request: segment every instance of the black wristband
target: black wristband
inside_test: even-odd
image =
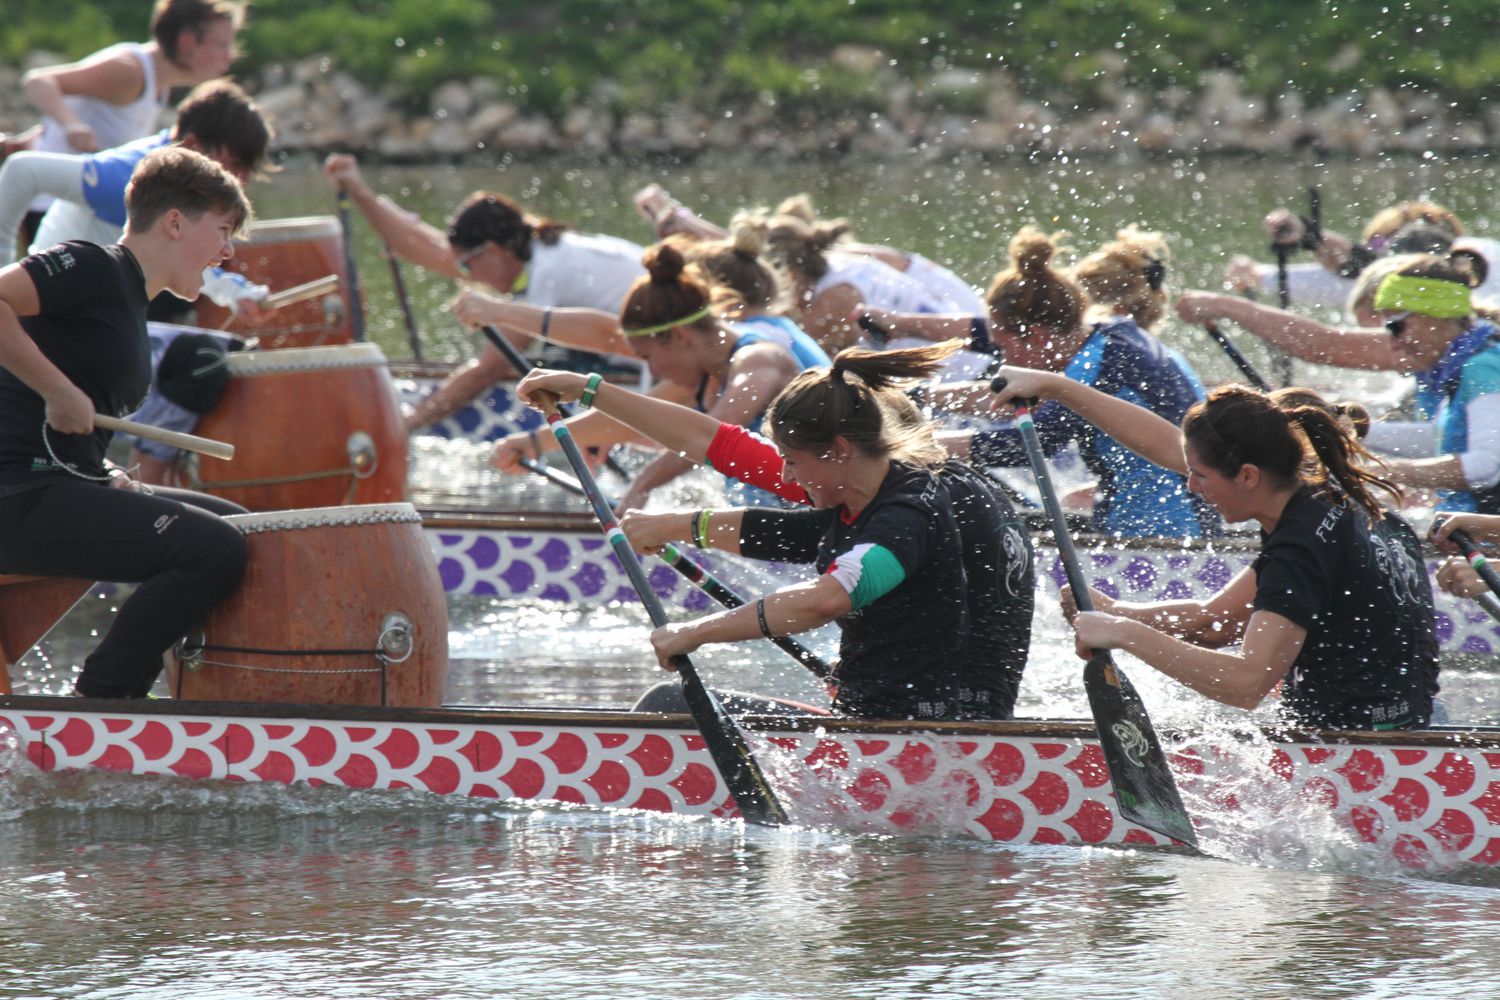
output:
[[[766,619],[765,604],[765,597],[760,597],[756,603],[756,608],[759,627],[763,636],[768,639],[773,639],[774,636],[769,627]]]

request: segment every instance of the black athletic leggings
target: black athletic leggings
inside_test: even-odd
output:
[[[150,495],[71,477],[0,499],[0,572],[139,584],[96,649],[87,658],[76,689],[90,697],[146,697],[161,669],[163,654],[236,587],[246,568],[246,544],[242,534],[218,515],[245,512],[239,505],[190,491],[153,487]]]

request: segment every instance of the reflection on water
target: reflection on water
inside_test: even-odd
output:
[[[1490,889],[1332,871],[1317,874],[1162,852],[1030,847],[742,827],[737,823],[340,790],[28,773],[14,759],[0,820],[0,934],[9,986],[21,996],[240,997],[765,997],[1014,996],[1223,997],[1484,995],[1500,964],[1479,942],[1500,913],[1500,897]]]

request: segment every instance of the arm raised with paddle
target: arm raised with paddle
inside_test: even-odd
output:
[[[1184,808],[1173,777],[1143,702],[1106,649],[1093,650],[1084,671],[1084,683],[1115,789],[1118,808],[1126,819],[1182,842],[1196,846],[1196,835]],[[1031,416],[1032,401],[1022,399],[1015,404],[1017,419],[1043,504],[1051,520],[1060,555],[1077,603],[1085,611],[1092,609],[1089,589],[1084,579]],[[1003,389],[1006,384],[997,376],[996,387]]]
[[[744,735],[701,679],[687,655],[673,655],[671,664],[680,674],[689,710],[711,756],[746,822],[764,825],[784,825],[789,819],[752,753]],[[580,449],[572,439],[556,406],[551,401],[538,397],[550,425],[588,497],[604,533],[658,631],[667,624],[665,611],[592,475]]]

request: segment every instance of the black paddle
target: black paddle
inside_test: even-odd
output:
[[[382,244],[382,254],[389,263],[394,290],[402,313],[409,346],[414,360],[418,362],[423,362],[423,354],[420,336],[404,280],[401,266],[397,257],[388,244]]]
[[[346,276],[346,286],[349,298],[349,316],[353,339],[358,342],[364,341],[366,333],[361,286],[354,246],[350,210],[350,200],[347,191],[340,189],[337,194],[337,214],[342,236]]]
[[[509,363],[515,368],[520,376],[524,376],[534,369],[535,365],[500,333],[493,326],[483,325],[481,330],[486,339],[504,355]],[[619,462],[611,456],[606,455],[604,463],[607,468],[621,478],[628,481],[632,478]],[[572,408],[566,404],[558,403],[557,408],[565,418],[572,415]]]
[[[673,663],[680,675],[684,694],[692,718],[716,766],[746,822],[763,825],[785,825],[789,819],[752,754],[746,738],[712,692],[703,683],[688,656],[675,657]],[[578,444],[574,441],[556,405],[546,401],[543,406],[546,418],[588,498],[604,533],[656,628],[667,624],[667,616],[641,565],[595,481]]]
[[[1263,392],[1271,391],[1270,385],[1254,366],[1238,349],[1218,325],[1216,321],[1208,320],[1203,323],[1204,328],[1241,372],[1251,385]]]
[[[1107,650],[1094,650],[1083,671],[1084,684],[1121,815],[1133,823],[1196,847],[1197,838],[1143,701]],[[1051,520],[1057,548],[1079,611],[1093,611],[1089,588],[1081,570],[1063,512],[1054,489],[1031,414],[1032,401],[1017,401],[1014,407],[1019,428],[1044,506]],[[999,392],[1004,386],[1004,379],[996,379],[992,386]]]
[[[659,558],[695,586],[728,610],[748,603],[740,595],[674,546],[668,543],[663,549]],[[797,660],[818,677],[826,680],[832,676],[833,667],[789,636],[772,637],[771,642]],[[567,491],[586,498],[587,493],[579,482],[538,461],[524,457],[519,460],[521,465]]]

